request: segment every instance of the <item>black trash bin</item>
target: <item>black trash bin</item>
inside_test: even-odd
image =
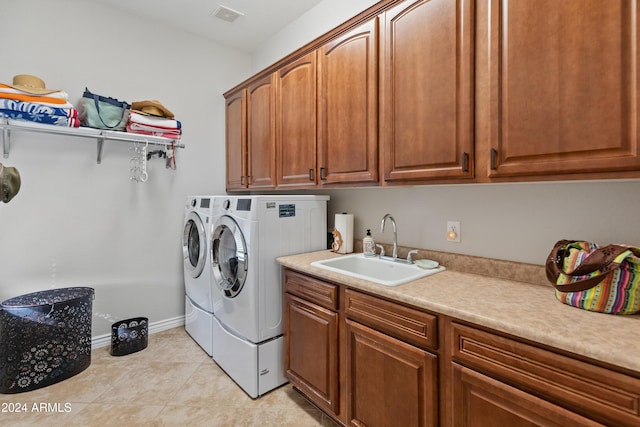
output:
[[[71,287],[36,292],[15,297],[4,301],[0,305],[0,393],[19,393],[44,387],[62,381],[83,371],[91,364],[92,303],[95,289],[87,287]]]
[[[117,322],[112,325],[111,348],[111,355],[116,356],[121,356],[140,351],[146,348],[148,344],[148,318],[144,317],[138,317]]]

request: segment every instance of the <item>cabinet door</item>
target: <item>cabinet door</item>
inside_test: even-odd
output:
[[[640,380],[636,378],[580,360],[574,357],[561,355],[548,350],[454,322],[450,324],[448,341],[451,345],[450,352],[453,360],[474,370],[496,378],[511,385],[547,400],[582,413],[593,419],[610,425],[636,427],[640,425]]]
[[[636,170],[640,169],[640,157],[638,143],[638,9],[636,0],[486,0],[479,8],[478,28],[483,27],[487,37],[479,37],[483,56],[478,74],[482,95],[478,105],[486,125],[480,128],[480,135],[488,141],[488,151],[481,154],[490,158],[489,177]]]
[[[409,3],[405,2],[385,13],[385,25],[383,29],[383,64],[381,68],[381,136],[384,161],[384,178],[386,182],[425,180],[444,178],[473,178],[473,114],[473,0],[420,0]]]
[[[275,160],[276,156],[275,139],[275,75],[272,74],[250,85],[247,90],[247,130],[248,184],[250,188],[275,188],[276,182],[276,169]]]
[[[378,144],[377,115],[378,95],[377,86],[378,48],[377,39],[378,19],[376,18],[343,35],[321,47],[318,52],[318,145],[319,179],[321,184],[344,183],[365,183],[378,181]]]
[[[324,410],[334,414],[339,414],[338,339],[338,314],[289,294],[285,292],[285,331],[284,335],[285,351],[285,374],[290,381]]]
[[[602,425],[553,404],[464,367],[453,363],[453,399],[452,410],[454,427],[489,427],[498,426],[521,427],[543,426],[554,427],[602,426]]]
[[[277,154],[277,179],[279,187],[306,186],[316,185],[316,53],[312,52],[277,71],[277,104],[276,108],[277,124],[276,128]]]
[[[228,191],[242,189],[246,188],[247,182],[245,178],[246,174],[246,91],[242,89],[226,98],[226,187]]]
[[[347,390],[351,400],[347,409],[347,419],[350,426],[438,426],[437,373],[437,356],[433,355],[415,347],[354,322],[346,320],[347,346]]]

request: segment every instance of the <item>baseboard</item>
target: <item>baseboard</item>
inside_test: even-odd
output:
[[[174,318],[161,320],[156,322],[149,323],[148,333],[151,334],[157,333],[166,330],[185,325],[185,316],[179,316]],[[111,345],[111,333],[92,337],[92,350],[103,347]]]

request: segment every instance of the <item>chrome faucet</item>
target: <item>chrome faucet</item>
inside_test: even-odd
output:
[[[393,229],[394,236],[393,247],[393,251],[392,255],[393,259],[397,259],[397,226],[395,220],[392,215],[387,213],[384,216],[381,223],[380,232],[384,232],[385,224],[386,220],[388,219],[391,221]]]
[[[381,224],[380,231],[384,233],[385,223],[388,218],[392,224],[393,228],[394,239],[393,244],[393,252],[391,257],[385,255],[384,248],[380,245],[375,245],[381,248],[380,259],[384,259],[408,264],[413,264],[414,262],[411,256],[419,251],[413,250],[409,251],[406,259],[401,259],[397,257],[397,225],[395,219],[388,213],[384,215]]]

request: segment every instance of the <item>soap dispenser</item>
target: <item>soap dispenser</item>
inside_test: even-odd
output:
[[[370,229],[367,229],[367,231],[366,235],[363,239],[363,251],[364,255],[368,257],[372,257],[376,255],[376,249],[375,242],[371,234],[371,233]]]

